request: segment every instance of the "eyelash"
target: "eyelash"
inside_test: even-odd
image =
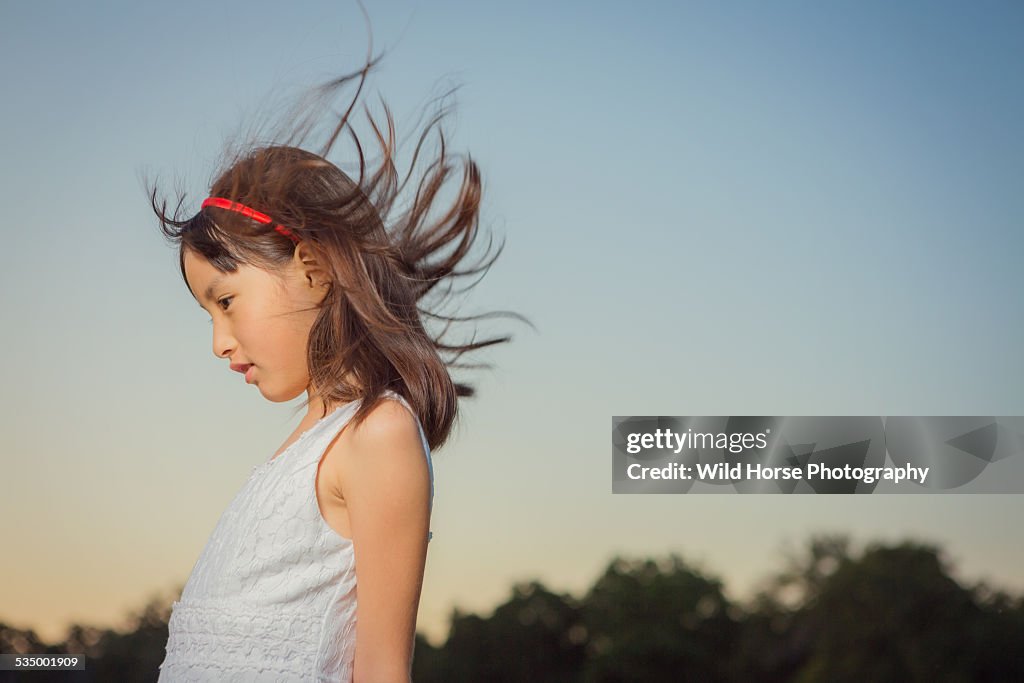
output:
[[[226,301],[230,301],[235,297],[229,296],[228,297],[224,297],[216,302],[219,306],[224,302]],[[212,324],[212,318],[208,319],[208,324]],[[221,305],[222,310],[226,310],[226,308],[222,306]]]

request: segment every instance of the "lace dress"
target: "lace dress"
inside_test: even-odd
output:
[[[172,604],[165,658],[160,667],[159,682],[200,681],[263,683],[284,681],[321,682],[351,681],[354,655],[356,604],[356,579],[352,541],[337,534],[322,517],[316,500],[315,481],[318,465],[329,444],[357,410],[359,400],[340,406],[311,427],[279,455],[253,468],[251,476],[223,513],[191,573],[179,600]],[[429,447],[421,425],[420,432],[430,475],[430,503],[432,508],[434,479]],[[390,390],[386,393],[411,409],[403,397]]]

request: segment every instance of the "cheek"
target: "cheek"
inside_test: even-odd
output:
[[[268,329],[264,329],[255,335],[254,341],[260,345],[264,350],[279,361],[290,365],[305,366],[308,337],[308,329],[297,327],[294,323],[282,322]]]

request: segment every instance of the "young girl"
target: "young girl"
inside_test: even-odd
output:
[[[473,388],[453,381],[448,367],[475,367],[454,362],[465,352],[510,340],[509,336],[464,344],[445,343],[428,333],[421,319],[462,320],[421,309],[418,303],[442,281],[487,270],[494,258],[475,268],[456,271],[475,239],[481,189],[478,167],[467,157],[460,195],[441,218],[431,223],[426,217],[449,171],[441,132],[441,156],[422,180],[410,209],[389,219],[392,203],[405,184],[395,187],[393,121],[387,107],[387,140],[366,110],[384,155],[379,170],[367,179],[362,147],[349,126],[358,154],[359,180],[354,180],[325,158],[345,126],[359,90],[318,154],[299,148],[312,129],[308,115],[284,144],[254,146],[231,157],[195,215],[181,220],[149,193],[164,234],[179,247],[181,273],[193,297],[212,319],[214,353],[271,402],[286,402],[306,392],[306,416],[271,458],[256,466],[219,521],[172,610],[160,681],[348,681],[381,683],[410,680],[416,618],[425,563],[434,488],[431,452],[444,445],[457,414],[459,397],[473,395]],[[377,57],[357,71],[319,87],[325,97],[359,75],[359,89]],[[454,249],[439,258],[437,253],[454,242]],[[422,135],[418,149],[438,116]]]

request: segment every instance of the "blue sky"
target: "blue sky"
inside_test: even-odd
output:
[[[611,415],[1024,415],[1022,219],[1024,88],[1019,77],[1024,9],[1015,2],[677,3],[471,3],[398,1],[368,4],[376,49],[390,50],[365,92],[392,105],[401,140],[416,140],[418,118],[430,98],[461,83],[446,131],[451,150],[471,153],[484,174],[483,228],[506,240],[506,250],[461,312],[512,309],[531,318],[538,332],[510,321],[486,324],[483,332],[513,331],[513,343],[482,355],[497,369],[459,377],[479,386],[450,445],[435,454],[436,499],[420,627],[438,637],[452,605],[484,610],[504,597],[512,581],[537,577],[567,592],[585,588],[613,555],[677,553],[706,565],[740,595],[777,564],[780,548],[818,531],[843,531],[861,540],[918,537],[945,546],[962,575],[1024,590],[1024,557],[1013,522],[1024,510],[1018,495],[871,496],[860,499],[744,496],[612,496],[609,471]],[[0,533],[24,551],[0,570],[0,619],[56,637],[69,619],[102,624],[186,577],[220,513],[255,464],[269,457],[297,423],[290,406],[270,404],[213,355],[207,316],[194,306],[147,205],[139,174],[157,175],[168,198],[179,183],[197,210],[226,135],[303,87],[358,66],[366,53],[366,26],[356,3],[20,3],[0,5],[0,72],[5,87],[0,164],[6,267],[2,270],[4,329]]]

